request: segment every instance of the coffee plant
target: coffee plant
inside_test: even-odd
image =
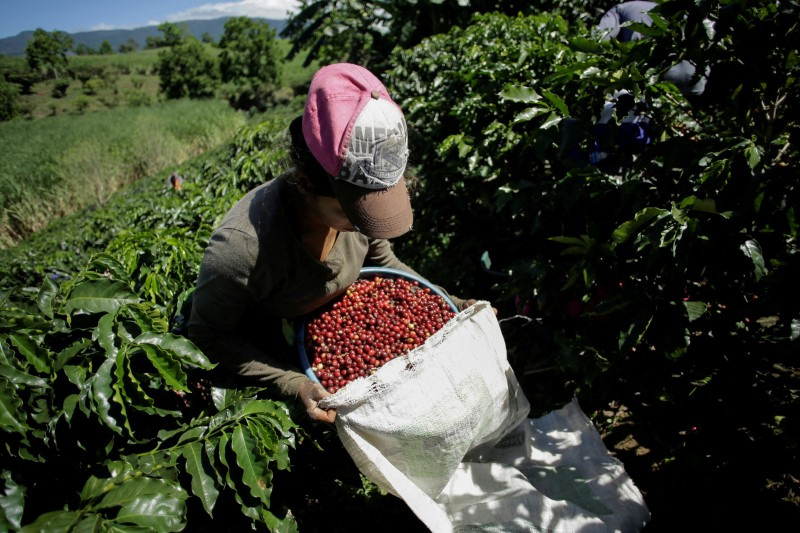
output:
[[[3,525],[33,531],[144,528],[159,531],[176,531],[186,528],[189,510],[197,506],[211,517],[216,508],[239,508],[244,523],[260,523],[273,530],[287,531],[296,527],[293,517],[279,517],[270,511],[273,471],[290,468],[289,452],[299,432],[286,404],[257,397],[259,389],[234,389],[217,386],[208,378],[214,365],[179,332],[205,244],[220,213],[253,184],[245,180],[240,188],[229,188],[231,172],[241,176],[251,160],[283,157],[282,145],[258,145],[252,156],[239,155],[230,167],[208,157],[183,171],[199,173],[183,190],[165,194],[163,177],[140,183],[100,211],[71,217],[71,222],[80,221],[85,230],[66,236],[73,242],[52,248],[52,236],[47,231],[6,257],[0,312],[0,401],[2,407]],[[255,138],[277,136],[285,124],[276,120],[241,133],[222,154],[236,153]],[[86,257],[84,266],[75,270],[77,258]],[[35,289],[33,279],[45,279]]]
[[[427,39],[411,49],[395,50],[387,84],[406,111],[412,138],[411,155],[421,182],[414,201],[417,227],[437,229],[414,232],[396,241],[397,253],[428,278],[452,280],[454,293],[490,299],[500,306],[510,359],[537,413],[543,414],[577,393],[584,404],[608,413],[623,395],[626,409],[647,413],[639,446],[630,447],[630,464],[642,463],[642,476],[659,479],[650,489],[666,498],[665,477],[680,488],[693,478],[692,495],[721,512],[732,503],[768,502],[774,489],[784,495],[785,509],[797,509],[796,486],[784,477],[788,463],[797,473],[796,432],[785,423],[798,417],[797,393],[766,392],[793,389],[798,338],[797,225],[797,112],[788,102],[797,97],[796,3],[667,1],[652,11],[654,26],[641,28],[647,38],[633,42],[602,41],[591,25],[549,13],[513,17],[495,14],[475,15],[471,24]],[[621,89],[628,92],[650,124],[645,143],[624,146],[620,141],[624,112],[600,129],[600,111]],[[704,94],[686,95],[661,76],[679,59],[688,59],[710,74]],[[778,444],[774,459],[745,481],[737,476],[753,449],[749,441]],[[670,457],[655,465],[643,458],[655,447]],[[594,162],[590,156],[599,144],[609,158]],[[749,487],[747,493],[713,487]],[[705,460],[676,451],[690,448]]]

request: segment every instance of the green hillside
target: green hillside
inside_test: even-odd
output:
[[[94,50],[98,50],[102,42],[107,41],[116,52],[121,46],[132,40],[137,43],[140,48],[144,48],[148,37],[160,37],[161,33],[156,26],[147,26],[133,29],[104,30],[70,33],[75,45],[84,45]],[[206,34],[210,35],[216,42],[223,33],[225,22],[231,17],[222,17],[217,19],[203,20],[189,20],[176,22],[186,28],[188,32],[199,40]],[[33,35],[34,27],[28,31],[24,31],[15,36],[0,38],[0,54],[12,56],[24,56],[27,43]],[[257,18],[255,20],[264,20],[279,33],[285,26],[286,20],[263,19]]]

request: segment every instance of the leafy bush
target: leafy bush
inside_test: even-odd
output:
[[[90,96],[98,94],[99,90],[106,86],[105,82],[101,79],[95,78],[87,80],[83,83],[83,93]]]
[[[280,84],[281,72],[274,30],[264,21],[258,21],[245,17],[235,17],[226,21],[224,32],[219,43],[219,67],[226,97],[234,108],[247,110],[256,109],[262,111],[266,108],[269,96]]]
[[[477,282],[484,273],[478,259],[484,250],[511,276],[498,284],[496,295],[509,302],[518,297],[530,302],[558,331],[572,301],[588,303],[602,286],[601,306],[581,315],[612,321],[604,340],[592,329],[580,334],[569,326],[576,350],[585,355],[569,362],[606,368],[638,346],[648,346],[673,359],[685,353],[695,327],[710,327],[719,317],[706,315],[724,294],[757,293],[765,275],[762,245],[774,241],[768,252],[776,275],[792,264],[792,248],[781,245],[796,236],[792,204],[797,191],[774,160],[786,134],[754,128],[748,136],[730,118],[741,112],[738,104],[751,95],[740,94],[730,113],[721,102],[693,106],[670,84],[656,79],[669,66],[669,54],[659,53],[659,46],[675,47],[670,29],[653,30],[651,39],[625,45],[597,42],[580,24],[570,29],[562,19],[549,15],[513,18],[490,15],[477,17],[469,27],[427,40],[414,49],[396,53],[397,68],[390,73],[389,85],[398,90],[415,134],[416,163],[424,170],[423,194],[415,199],[419,218],[435,220],[438,233],[417,232],[402,249],[427,271],[435,270],[446,279],[458,279],[460,290],[490,296]],[[595,166],[565,150],[563,134],[576,123],[588,132],[608,94],[625,87],[647,103],[657,141],[646,153],[624,153],[613,166]],[[767,195],[772,206],[787,206],[776,215],[733,201],[743,197],[762,198]],[[723,54],[719,37],[705,46],[704,64]],[[731,312],[727,329],[732,334],[741,315]],[[781,326],[787,339],[792,317],[785,315]],[[584,134],[577,143],[587,150],[591,140]],[[785,82],[776,80],[776,95],[786,91]]]
[[[152,104],[152,99],[149,94],[139,89],[127,89],[123,91],[125,99],[129,107],[137,107],[148,106]]]
[[[312,0],[304,3],[298,11],[290,16],[281,35],[291,40],[290,59],[302,50],[307,50],[306,65],[315,59],[323,64],[344,61],[360,64],[380,74],[391,65],[390,54],[396,48],[408,49],[418,44],[425,38],[446,32],[455,27],[465,27],[474,13],[501,13],[509,15],[545,13],[558,14],[569,20],[584,20],[598,17],[610,4],[596,0],[578,0],[574,2],[551,0],[528,2],[485,0],[417,0],[410,2],[403,0],[362,1],[354,2],[347,0]]]
[[[75,255],[60,264],[65,270],[48,269],[39,291],[20,291],[5,278],[0,300],[0,399],[6,408],[1,427],[3,434],[3,522],[35,530],[95,526],[105,528],[139,526],[161,531],[183,530],[193,510],[211,515],[218,505],[226,509],[226,527],[237,521],[230,508],[237,509],[241,524],[265,524],[272,529],[293,527],[294,519],[277,517],[270,509],[273,471],[290,468],[289,453],[300,433],[285,404],[255,397],[259,390],[210,387],[208,372],[213,366],[186,338],[174,333],[191,290],[210,231],[231,204],[254,184],[247,179],[231,189],[232,171],[243,177],[258,170],[260,179],[270,179],[268,172],[285,156],[275,137],[282,134],[285,122],[271,122],[242,135],[227,149],[238,157],[230,168],[224,158],[197,162],[200,174],[184,185],[184,191],[165,196],[161,178],[139,183],[139,194],[120,196],[109,207],[86,214],[84,226],[94,225],[92,249],[80,252],[89,259],[79,271],[71,270]],[[41,238],[43,246],[34,252],[40,264],[53,265],[56,254],[43,233],[10,255],[22,254]],[[2,266],[6,274],[18,269],[15,279],[29,281],[39,275],[23,260]],[[53,494],[53,483],[65,489]],[[85,240],[87,231],[73,234]]]
[[[648,446],[669,455],[656,474],[643,464],[643,475],[653,475],[651,493],[666,497],[662,476],[694,474],[691,491],[706,504],[709,491],[720,510],[736,502],[764,501],[787,462],[796,462],[796,435],[775,412],[797,412],[797,395],[770,402],[765,391],[783,390],[792,379],[800,320],[796,306],[798,257],[797,248],[797,151],[790,149],[798,128],[797,114],[785,103],[798,97],[796,53],[790,44],[796,36],[791,7],[766,2],[750,4],[667,2],[657,9],[647,39],[630,43],[604,42],[580,21],[568,23],[552,13],[517,18],[491,14],[475,17],[472,24],[426,40],[412,49],[395,51],[387,83],[408,114],[413,160],[422,181],[415,198],[415,231],[397,242],[398,254],[431,279],[449,280],[456,295],[491,299],[501,308],[511,361],[537,412],[543,413],[577,393],[583,405],[602,410],[624,396],[625,405],[647,413]],[[612,146],[613,160],[593,165],[588,155],[597,139],[592,132],[606,100],[623,88],[646,106],[652,142],[641,150]],[[690,98],[660,77],[678,57],[711,67],[706,92]],[[743,427],[776,459],[745,482],[734,465],[746,462],[753,444],[740,436]],[[700,443],[681,426],[707,428],[708,445]],[[797,503],[790,487],[782,484],[784,501]],[[705,19],[717,22],[712,33]]]
[[[200,98],[213,96],[217,81],[217,68],[213,59],[208,55],[204,46],[194,38],[186,38],[185,40],[158,52],[158,70],[160,81],[160,90],[167,98],[174,99],[187,97],[192,98]]]
[[[62,98],[66,96],[69,87],[72,82],[68,79],[58,79],[53,83],[53,87],[51,92],[52,98]]]
[[[34,72],[29,69],[24,58],[14,57],[7,56],[0,54],[0,78],[4,77],[7,82],[15,84],[19,87],[19,93],[25,95],[30,95],[34,84],[40,80],[39,76]]]
[[[80,95],[79,97],[75,99],[73,103],[75,111],[80,114],[84,113],[91,103],[91,101],[88,97],[84,95]]]
[[[0,75],[0,121],[4,121],[9,120],[18,114],[19,110],[19,91],[17,85],[7,82],[4,76]]]

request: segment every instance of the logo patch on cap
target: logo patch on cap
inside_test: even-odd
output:
[[[339,177],[355,185],[373,189],[383,189],[394,185],[402,176],[408,160],[408,149],[407,128],[403,114],[394,104],[386,100],[373,98],[368,102],[355,121],[350,137],[345,158],[342,165]]]

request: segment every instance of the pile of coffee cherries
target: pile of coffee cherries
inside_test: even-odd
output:
[[[415,281],[400,277],[375,276],[357,280],[341,297],[321,309],[307,321],[305,333],[305,348],[310,365],[322,386],[332,394],[357,378],[369,376],[388,361],[406,354],[423,343],[456,314],[444,298]]]

